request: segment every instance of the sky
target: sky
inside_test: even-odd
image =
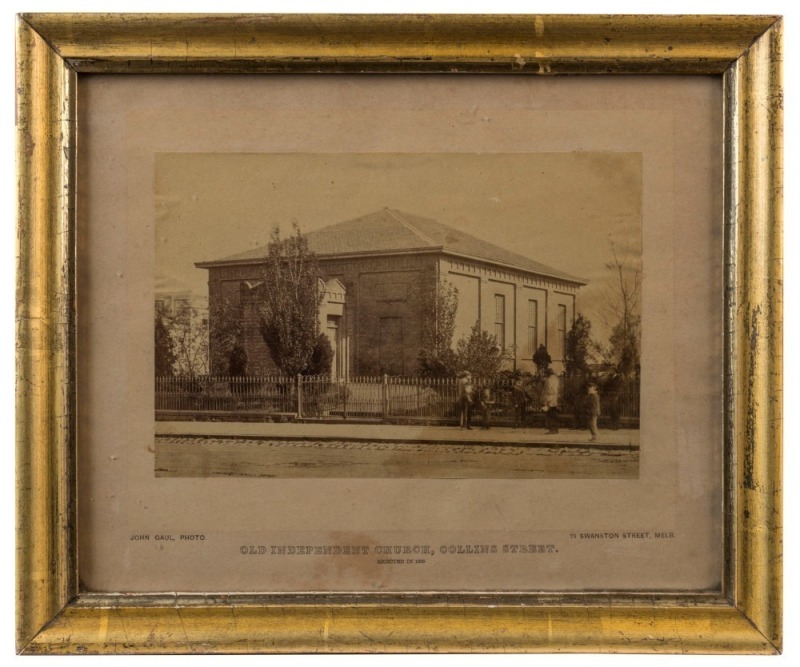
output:
[[[218,259],[267,244],[270,230],[277,224],[285,235],[295,220],[303,233],[388,207],[433,219],[588,281],[579,298],[579,310],[592,320],[597,334],[604,335],[600,312],[603,293],[611,275],[606,265],[612,258],[611,242],[632,268],[641,265],[642,159],[639,153],[575,152],[570,153],[473,154],[459,153],[413,154],[359,154],[167,153],[156,156],[155,202],[156,218],[156,271],[158,277],[187,284],[199,297],[207,293],[207,270],[194,268],[194,262]]]

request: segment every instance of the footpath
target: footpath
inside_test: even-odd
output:
[[[553,448],[589,448],[603,450],[639,449],[640,433],[638,429],[600,430],[596,441],[590,443],[588,430],[562,429],[556,434],[548,434],[543,428],[527,428],[493,427],[487,430],[475,426],[470,430],[452,426],[428,426],[350,423],[343,421],[339,423],[283,423],[180,421],[156,421],[155,426],[157,436],[273,440],[296,440],[374,442],[425,444],[441,443],[484,446],[490,444]]]

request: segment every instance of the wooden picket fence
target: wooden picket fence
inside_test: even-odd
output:
[[[234,421],[267,417],[310,420],[347,419],[370,421],[418,420],[449,423],[458,419],[458,381],[453,378],[432,378],[381,375],[335,379],[328,376],[205,376],[158,376],[155,383],[156,419],[217,419]],[[620,384],[613,392],[601,393],[603,414],[618,425],[639,426],[639,380]],[[516,409],[512,379],[503,377],[492,381],[475,380],[476,391],[489,390],[492,421],[496,423],[513,423]],[[579,417],[583,412],[583,394],[579,389],[585,379],[562,377],[560,384],[562,393],[561,414]],[[526,413],[534,420],[541,411],[541,387],[534,381],[526,385],[527,400]]]

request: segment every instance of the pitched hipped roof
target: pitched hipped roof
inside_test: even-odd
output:
[[[514,268],[579,284],[585,284],[584,280],[538,262],[431,219],[387,208],[357,218],[305,233],[310,248],[319,258],[352,255],[386,254],[417,251],[440,251],[446,254],[467,257]],[[264,258],[267,253],[266,245],[249,251],[230,256],[216,261],[197,263],[201,267],[246,263]]]

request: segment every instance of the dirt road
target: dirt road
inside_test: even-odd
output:
[[[295,439],[276,437],[232,437],[160,434],[155,439],[155,472],[157,477],[380,478],[613,478],[637,479],[639,472],[639,446],[591,447],[573,442],[568,444],[556,442],[516,444],[496,443],[463,443],[403,441],[382,442],[305,438]]]

